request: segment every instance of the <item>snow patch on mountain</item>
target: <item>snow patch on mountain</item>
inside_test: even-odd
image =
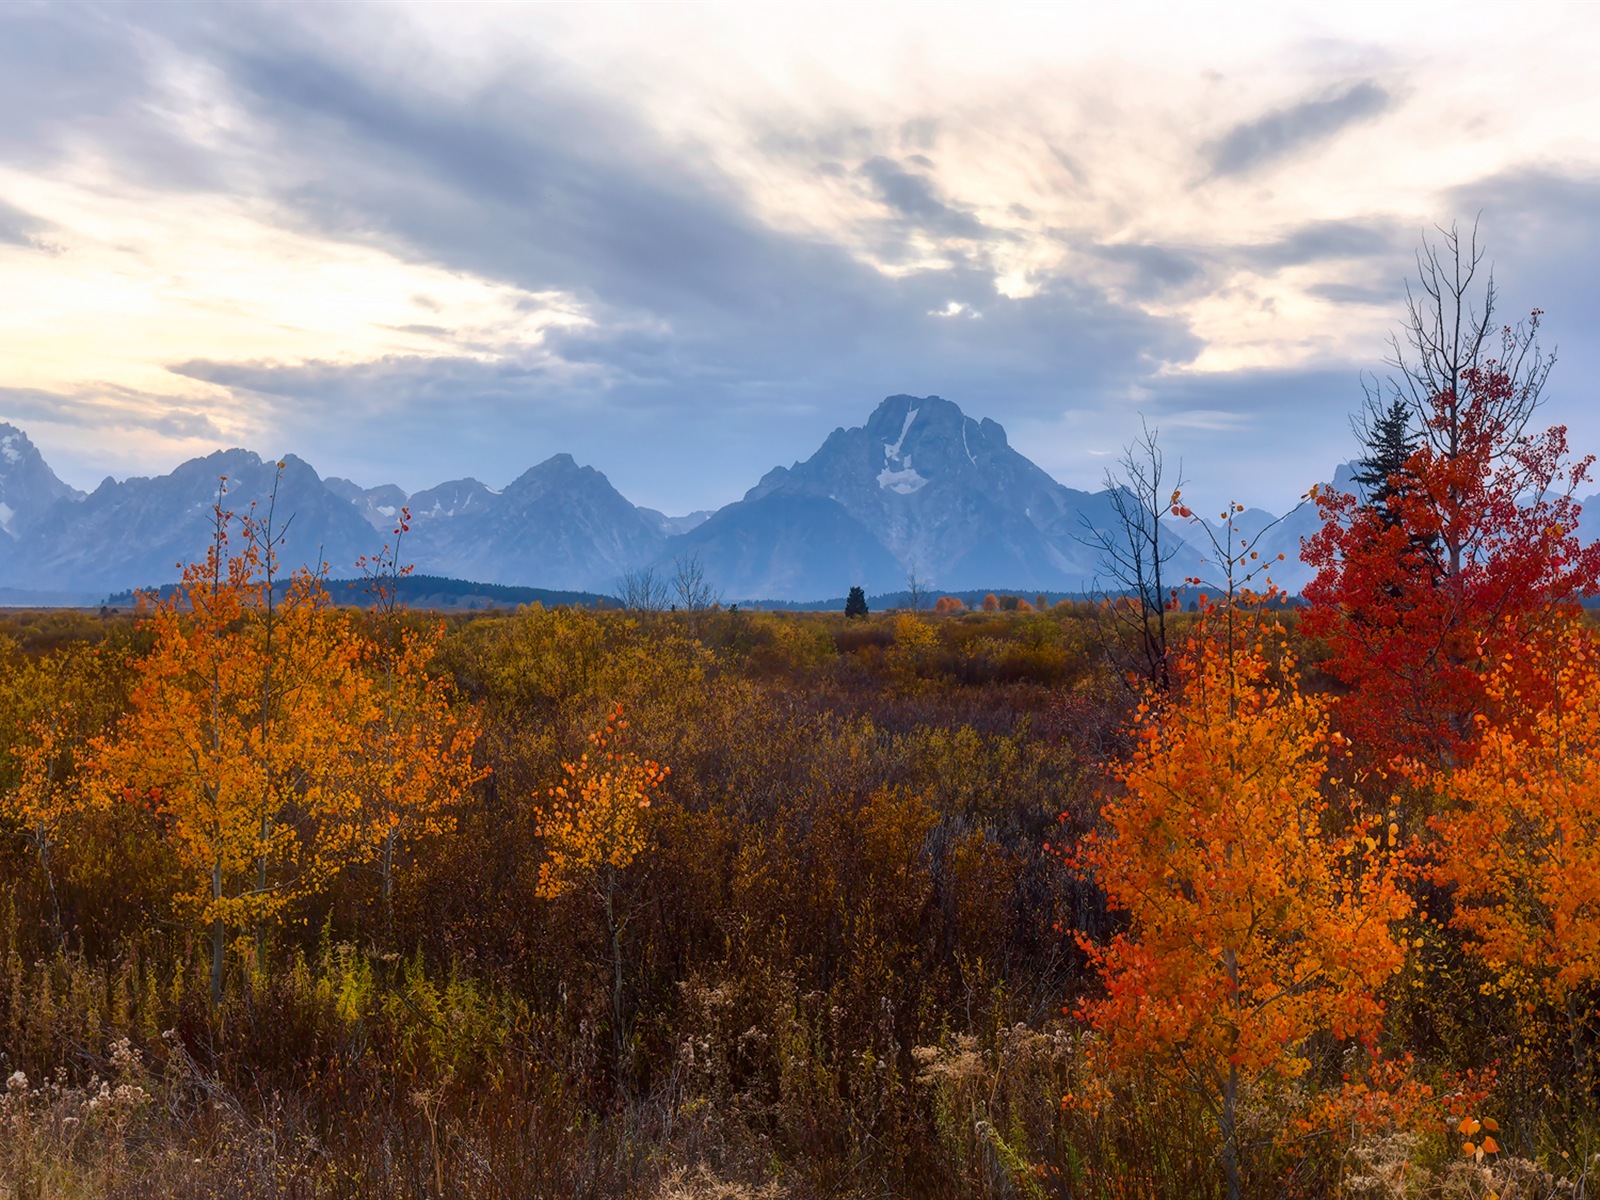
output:
[[[876,477],[879,487],[903,495],[913,494],[930,482],[913,468],[910,454],[902,455],[902,450],[907,436],[919,413],[918,407],[910,407],[905,416],[900,434],[894,443],[884,443],[885,465]]]
[[[920,411],[918,407],[909,407],[899,436],[894,443],[885,445],[886,461],[893,461],[898,459],[907,436]]]
[[[929,481],[912,468],[909,456],[906,457],[904,467],[900,469],[891,469],[887,467],[876,476],[879,487],[904,495],[912,494],[924,487]]]
[[[16,435],[8,434],[0,438],[0,454],[8,463],[15,464],[21,460],[22,454],[15,445]]]

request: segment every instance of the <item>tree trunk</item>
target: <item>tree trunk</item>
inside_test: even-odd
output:
[[[1221,1157],[1227,1190],[1228,1200],[1241,1200],[1241,1186],[1237,1147],[1237,1115],[1239,1080],[1237,1067],[1230,1063],[1228,1076],[1224,1089],[1223,1101],[1220,1121],[1222,1137]]]
[[[381,864],[381,897],[384,914],[384,934],[386,941],[392,944],[394,936],[393,896],[393,860],[396,834],[392,825],[385,835]]]
[[[1239,1079],[1237,1064],[1230,1061],[1223,1093],[1220,1120],[1220,1132],[1222,1136],[1221,1159],[1227,1190],[1228,1200],[1240,1200],[1241,1192],[1237,1134]],[[1236,951],[1230,949],[1224,952],[1224,961],[1229,987],[1229,997],[1236,1023],[1240,1001],[1237,956]]]
[[[47,885],[51,906],[53,931],[61,951],[65,954],[66,946],[63,924],[58,894],[49,860],[49,843],[41,831],[38,836],[37,848],[41,866]]]
[[[220,1007],[223,994],[223,981],[226,932],[224,923],[220,915],[214,919],[212,934],[212,957],[210,983],[211,991],[211,1001],[213,1008]],[[221,866],[220,862],[213,865],[213,899],[218,902],[222,896],[222,883]]]
[[[616,919],[614,898],[615,884],[613,879],[607,883],[605,890],[605,910],[612,951],[613,979],[612,997],[615,1070],[618,1087],[626,1087],[626,1035],[623,1022],[624,1000],[624,966],[621,940],[622,926]]]

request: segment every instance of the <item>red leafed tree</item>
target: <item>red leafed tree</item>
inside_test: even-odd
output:
[[[1442,251],[1428,247],[1422,257],[1424,300],[1413,299],[1408,322],[1409,353],[1396,342],[1397,394],[1409,406],[1420,444],[1386,481],[1375,503],[1334,491],[1318,496],[1324,527],[1305,544],[1304,557],[1318,572],[1306,589],[1305,631],[1328,640],[1332,654],[1326,668],[1351,689],[1340,705],[1340,726],[1378,761],[1401,755],[1440,765],[1469,759],[1478,733],[1474,718],[1487,705],[1487,668],[1543,634],[1559,611],[1600,588],[1600,546],[1581,546],[1575,535],[1580,510],[1573,493],[1587,478],[1592,459],[1570,457],[1564,427],[1526,432],[1552,362],[1538,350],[1538,312],[1524,326],[1501,328],[1498,352],[1490,355],[1494,290],[1489,282],[1480,315],[1466,298],[1481,252],[1450,231]]]

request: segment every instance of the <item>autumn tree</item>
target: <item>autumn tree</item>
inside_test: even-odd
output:
[[[1406,409],[1418,444],[1398,470],[1387,473],[1376,505],[1333,491],[1318,498],[1324,527],[1305,545],[1304,558],[1318,573],[1305,590],[1307,632],[1327,639],[1332,653],[1326,669],[1352,689],[1341,705],[1341,724],[1379,760],[1398,755],[1448,764],[1470,757],[1486,695],[1483,682],[1490,667],[1537,635],[1555,611],[1600,588],[1600,548],[1578,542],[1576,490],[1587,478],[1592,458],[1571,459],[1563,426],[1527,432],[1554,360],[1539,349],[1537,310],[1523,325],[1494,328],[1494,280],[1485,282],[1480,309],[1471,298],[1483,252],[1452,228],[1441,247],[1426,244],[1420,257],[1421,295],[1410,297],[1404,342],[1395,339],[1393,401]]]
[[[1136,719],[1137,746],[1119,770],[1120,793],[1102,807],[1103,829],[1083,842],[1076,857],[1127,920],[1127,929],[1105,944],[1080,939],[1104,985],[1104,995],[1082,1003],[1081,1016],[1101,1035],[1105,1065],[1113,1069],[1152,1059],[1202,1096],[1217,1115],[1221,1164],[1230,1198],[1240,1196],[1239,1125],[1241,1089],[1253,1080],[1298,1077],[1308,1066],[1302,1044],[1319,1032],[1342,1038],[1372,1038],[1384,1012],[1379,992],[1405,958],[1392,928],[1412,907],[1396,880],[1395,827],[1345,801],[1328,777],[1328,757],[1335,744],[1322,699],[1301,693],[1281,629],[1253,609],[1240,609],[1225,632],[1215,611],[1175,661],[1171,698],[1152,688]]]
[[[360,732],[345,767],[354,794],[354,856],[375,866],[386,927],[393,927],[393,892],[398,856],[406,844],[421,836],[444,834],[452,825],[454,807],[487,772],[474,766],[471,753],[478,733],[472,715],[453,707],[448,680],[429,673],[444,633],[437,620],[421,628],[408,625],[399,598],[399,583],[413,568],[400,562],[400,545],[409,529],[410,511],[403,508],[389,541],[378,554],[358,561],[372,601],[360,664],[371,679],[370,703],[355,720]]]
[[[537,895],[548,900],[582,888],[596,899],[604,917],[612,968],[612,1028],[617,1070],[620,1078],[626,1061],[625,962],[622,938],[631,914],[624,910],[620,901],[623,874],[648,845],[650,800],[670,771],[623,748],[619,745],[627,726],[620,704],[614,706],[603,727],[589,735],[590,746],[577,761],[564,764],[564,780],[549,791],[548,800],[534,809],[547,855],[540,868]]]
[[[271,923],[296,899],[315,890],[341,863],[324,837],[326,829],[346,824],[353,799],[336,767],[354,738],[347,717],[368,704],[356,665],[360,646],[332,609],[319,579],[303,568],[294,573],[280,602],[271,586],[272,526],[246,526],[243,547],[230,551],[232,514],[223,509],[223,490],[213,511],[213,538],[203,561],[189,564],[171,597],[146,602],[143,624],[153,647],[137,664],[129,709],[114,734],[97,747],[96,777],[102,795],[152,805],[166,825],[189,886],[179,899],[211,933],[211,995],[219,1003],[230,931],[238,937]]]
[[[1527,644],[1495,666],[1484,687],[1498,719],[1477,718],[1483,732],[1474,762],[1441,780],[1449,807],[1431,819],[1437,837],[1434,882],[1454,889],[1452,924],[1467,934],[1474,949],[1497,974],[1497,983],[1523,1002],[1540,997],[1567,1013],[1576,1062],[1588,1068],[1578,1035],[1591,1006],[1582,999],[1600,982],[1600,637],[1585,621],[1564,620],[1554,636]]]

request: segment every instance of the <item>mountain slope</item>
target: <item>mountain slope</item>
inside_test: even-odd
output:
[[[602,472],[578,465],[569,454],[558,454],[529,470],[498,494],[471,479],[412,496],[413,530],[404,551],[424,571],[491,583],[514,583],[580,590],[611,591],[620,573],[657,557],[666,542],[662,532],[617,492]]]
[[[46,463],[25,432],[7,423],[0,423],[0,536],[0,544],[19,538],[58,500],[81,500],[84,494],[61,481]]]
[[[1067,489],[1010,446],[1003,428],[996,421],[968,418],[957,405],[941,398],[900,395],[884,399],[862,427],[836,429],[810,459],[771,471],[732,508],[751,507],[737,518],[749,545],[777,545],[806,540],[782,524],[823,510],[754,506],[778,496],[829,500],[843,509],[898,565],[899,578],[881,585],[901,587],[911,570],[934,588],[947,590],[1004,587],[1032,590],[1082,590],[1093,586],[1100,554],[1085,542],[1092,528],[1106,529],[1114,519],[1109,495]],[[876,580],[841,578],[842,564],[818,563],[819,570],[790,572],[787,592],[757,590],[772,574],[761,549],[730,557],[724,548],[708,567],[728,594],[790,599],[839,593],[852,583],[880,587]],[[873,571],[887,571],[879,558]]]
[[[224,507],[238,514],[249,511],[252,500],[261,516],[276,473],[275,463],[236,448],[186,462],[167,476],[131,478],[121,483],[109,479],[83,500],[59,499],[31,525],[16,547],[5,582],[32,589],[95,589],[107,591],[170,582],[178,577],[181,563],[200,558],[209,544],[220,476],[228,477]],[[351,504],[330,492],[309,464],[288,455],[279,489],[276,520],[287,532],[278,556],[283,574],[302,564],[317,569],[324,561],[337,571],[348,571],[360,555],[374,551],[380,540]],[[231,537],[236,544],[241,536],[236,524]]]
[[[814,598],[858,584],[878,593],[904,586],[905,570],[892,554],[858,521],[832,498],[780,492],[728,505],[688,533],[673,539],[660,565],[670,572],[672,560],[682,553],[698,555],[708,581],[729,600]]]

